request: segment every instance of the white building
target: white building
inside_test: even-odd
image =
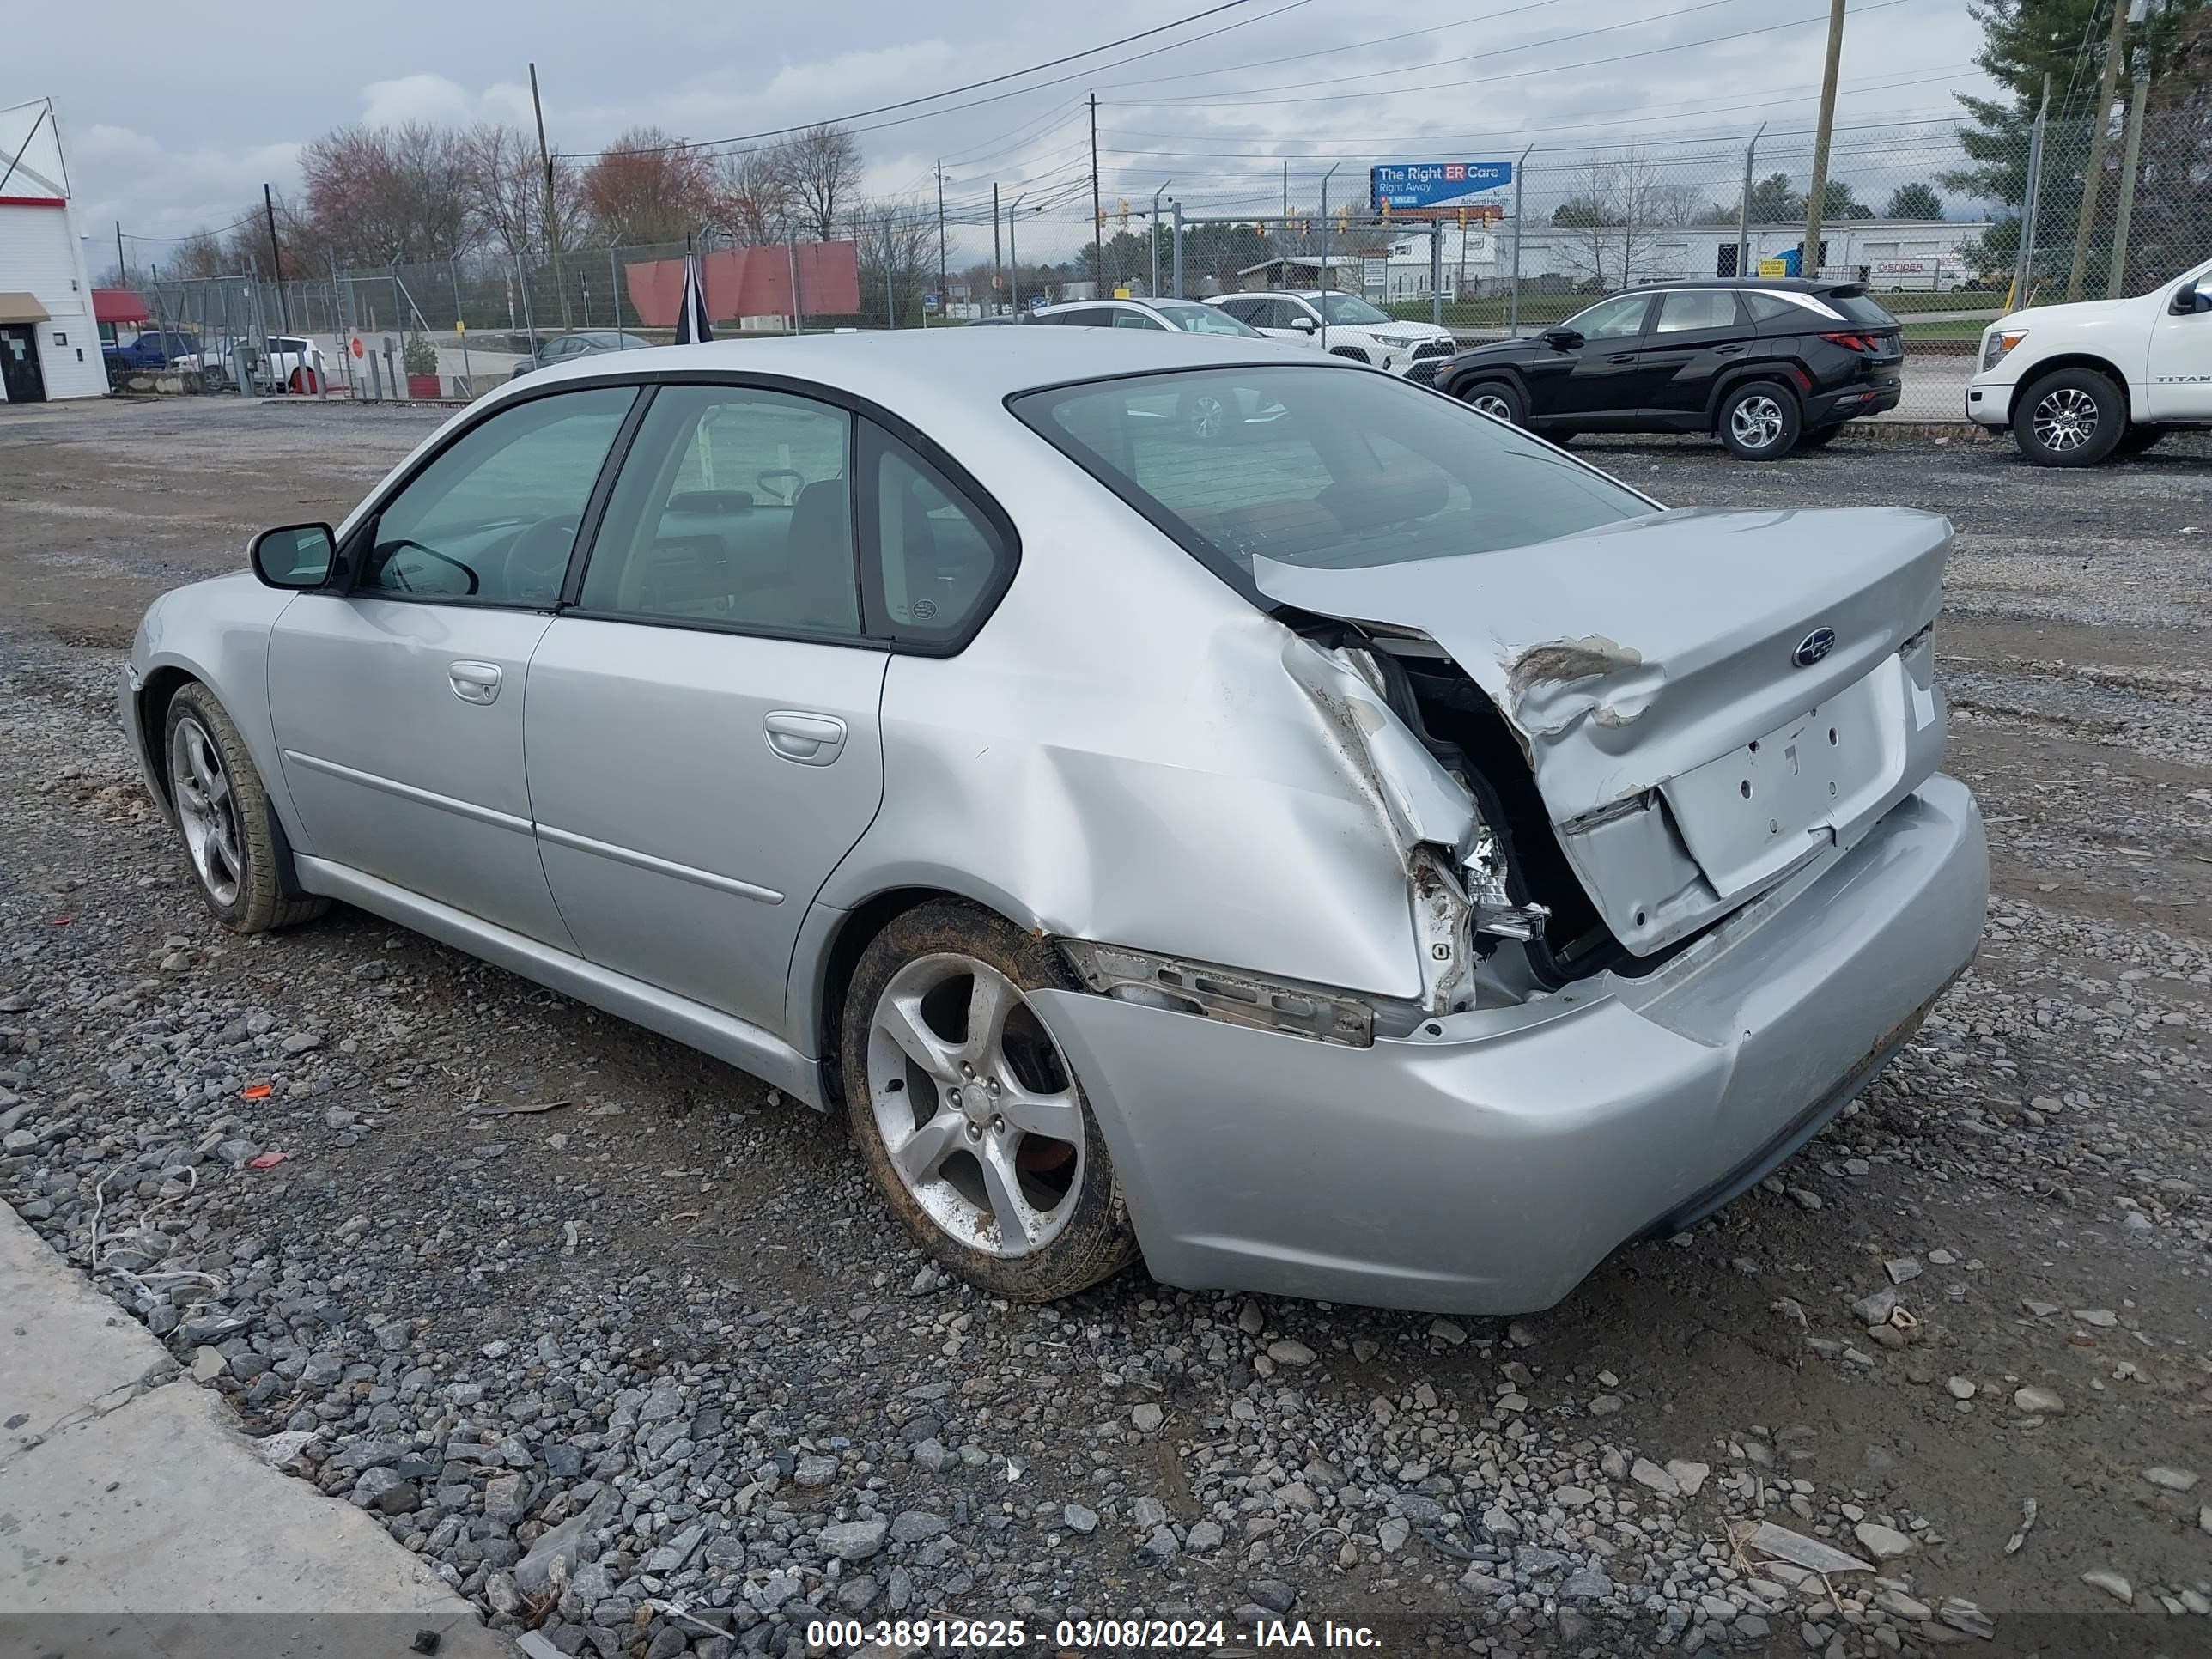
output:
[[[1521,228],[1519,268],[1522,289],[1611,290],[1638,283],[1737,275],[1738,239],[1736,226],[1565,227],[1530,222]],[[1825,227],[1823,276],[1863,282],[1873,289],[1956,289],[1982,274],[1965,258],[1964,249],[1991,228],[1986,222],[1845,220]],[[1496,292],[1506,285],[1514,267],[1514,227],[1466,229],[1447,222],[1442,228],[1444,290]],[[1373,297],[1406,298],[1426,295],[1431,258],[1429,234],[1425,228],[1394,235],[1386,272],[1371,261],[1365,285]],[[1747,275],[1758,276],[1761,264],[1796,251],[1805,230],[1801,222],[1750,226]]]
[[[109,388],[94,310],[93,291],[72,201],[63,145],[50,100],[0,112],[0,398],[12,403],[104,395]]]

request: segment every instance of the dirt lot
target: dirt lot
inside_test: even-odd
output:
[[[1507,1324],[1167,1291],[1136,1273],[1064,1307],[1008,1308],[939,1279],[887,1219],[835,1127],[713,1063],[357,913],[247,942],[211,927],[166,829],[141,799],[110,709],[117,669],[140,606],[166,586],[237,567],[253,527],[339,514],[434,423],[427,412],[213,403],[8,411],[0,434],[0,1194],[240,1408],[306,1478],[378,1515],[504,1624],[536,1625],[566,1653],[799,1652],[810,1617],[1023,1616],[1036,1644],[1066,1614],[1223,1617],[1232,1645],[1267,1617],[1366,1624],[1390,1652],[1905,1651],[2212,1653],[2212,451],[2192,441],[2094,473],[2039,472],[1976,439],[1909,445],[1854,433],[1819,455],[1753,468],[1701,444],[1589,445],[1594,458],[1673,504],[1752,507],[1899,502],[1947,512],[1961,532],[1939,646],[1953,706],[1951,767],[1981,793],[1997,890],[1985,951],[1903,1058],[1778,1179],[1687,1237],[1624,1249],[1558,1309]],[[1881,1565],[1820,1578],[1729,1547],[1728,1523],[1762,1517]],[[471,1116],[470,1105],[551,1102],[542,1115]],[[36,1540],[9,1540],[0,1579],[35,1559]],[[1777,563],[1794,557],[1786,514],[1771,530]]]

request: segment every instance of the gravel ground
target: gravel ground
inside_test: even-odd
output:
[[[251,527],[339,512],[433,423],[426,411],[213,404],[60,407],[0,416],[0,1194],[236,1408],[274,1462],[375,1515],[489,1613],[570,1654],[798,1653],[820,1616],[1024,1618],[1036,1643],[1064,1616],[1221,1617],[1231,1646],[1275,1619],[1366,1625],[1388,1651],[1589,1652],[2204,1652],[2212,1648],[2212,459],[2200,441],[2089,474],[2036,471],[1979,441],[1911,447],[1853,434],[1819,456],[1751,468],[1701,444],[1589,444],[1593,458],[1675,503],[1759,507],[1901,501],[1949,513],[1961,532],[1940,646],[1954,706],[1951,766],[1981,793],[1996,862],[1986,949],[1901,1059],[1779,1176],[1687,1236],[1622,1250],[1558,1309],[1514,1322],[1462,1321],[1163,1290],[1137,1272],[1057,1308],[1009,1307],[941,1279],[887,1218],[835,1126],[739,1074],[357,912],[250,941],[218,933],[134,775],[110,708],[121,647],[152,592],[236,564]],[[1806,1540],[1864,1564],[1808,1572]]]

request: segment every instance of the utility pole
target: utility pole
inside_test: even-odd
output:
[[[281,255],[273,210],[273,194],[268,183],[264,182],[264,210],[272,258],[272,267],[280,304],[281,325],[283,332],[289,335],[289,299],[284,291]]]
[[[1010,300],[1013,314],[1018,319],[1022,313],[1018,289],[1018,261],[1016,226],[1019,207],[1027,191],[1016,196],[1007,210],[1006,224],[1009,272],[1011,283]]]
[[[994,249],[992,307],[993,314],[996,314],[1003,277],[1000,251],[1000,185],[994,181],[993,187],[994,220]]]
[[[528,65],[537,134],[540,150],[544,198],[546,238],[556,291],[559,300],[563,329],[569,327],[568,304],[561,267],[561,246],[556,199],[555,174],[546,137],[534,61]]]
[[[2039,210],[2043,153],[2047,122],[2051,76],[2045,73],[2038,113],[2031,131],[2027,175],[2021,212],[2013,290],[2006,301],[2007,311],[2027,305],[2033,285],[2033,264]]]
[[[1095,92],[1089,95],[1091,190],[1093,197],[1095,231],[1093,270],[1094,298],[1105,298],[1103,267],[1103,214],[1100,189],[1097,135],[1097,100]]]
[[[2109,143],[2109,118],[2124,52],[2124,44],[2127,18],[2124,0],[2112,0],[2113,13],[2091,129],[2091,140],[2065,298],[2070,303],[2081,298],[2089,240],[2100,192],[2102,168]]]
[[[115,222],[116,243],[118,260],[118,285],[127,288],[131,285],[125,251],[124,240],[119,220]]]
[[[1753,187],[1753,182],[1757,144],[1766,124],[1762,122],[1747,147],[1741,198],[1740,201],[1737,269],[1735,276],[1741,281],[1754,275],[1750,267],[1749,244],[1750,204]]]
[[[2124,290],[2131,214],[2140,156],[2142,132],[2148,96],[2150,52],[2147,44],[2136,47],[2132,90],[2125,131],[2124,161],[2119,185],[2113,243],[2108,271],[2107,298],[2118,297]],[[2133,0],[2129,21],[2140,28],[2148,17],[2148,0]]]
[[[1151,247],[1150,293],[1152,297],[1159,297],[1159,251],[1158,246],[1158,232],[1160,227],[1160,203],[1162,195],[1172,180],[1167,179],[1156,190],[1150,224]],[[1178,283],[1176,297],[1180,297],[1180,287]],[[1178,222],[1177,236],[1180,233]]]
[[[1800,277],[1816,277],[1820,272],[1821,227],[1845,12],[1845,0],[1831,0],[1831,15],[1808,203],[1806,230],[1799,268]]]
[[[944,170],[940,158],[936,163],[938,204],[938,227],[939,234],[939,279],[938,286],[938,308],[941,318],[948,313],[949,308],[945,224],[944,195]],[[925,310],[925,326],[927,322],[927,310]]]
[[[1325,353],[1328,349],[1329,282],[1330,227],[1328,214],[1328,184],[1340,163],[1332,166],[1323,176],[1320,192],[1321,240],[1320,302],[1321,323],[1319,335],[1319,346]]]
[[[1287,222],[1289,216],[1289,165],[1286,160],[1282,166],[1282,218]]]

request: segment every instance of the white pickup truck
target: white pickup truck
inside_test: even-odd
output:
[[[2212,260],[2149,293],[2137,297],[2028,307],[1992,323],[1982,337],[1978,368],[1967,390],[1966,412],[1972,421],[1990,428],[2011,427],[2023,457],[2040,465],[2093,465],[2113,453],[2136,453],[2148,448],[2170,429],[2212,426]]]

